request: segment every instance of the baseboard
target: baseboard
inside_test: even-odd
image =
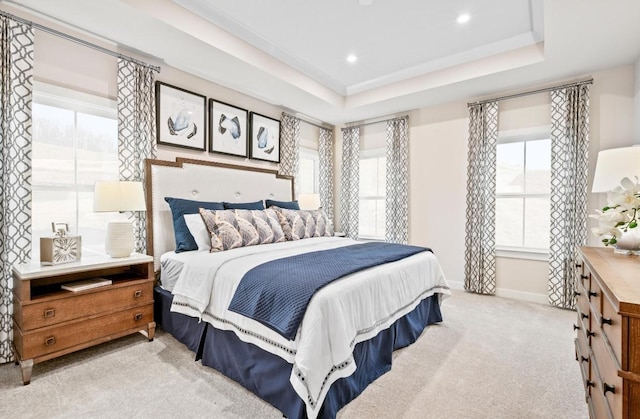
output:
[[[548,304],[548,297],[544,295],[526,292],[502,288],[496,288],[496,296],[518,300],[542,304]],[[464,282],[458,281],[448,281],[451,289],[458,290],[464,290]]]

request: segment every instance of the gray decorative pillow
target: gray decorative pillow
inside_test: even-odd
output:
[[[254,219],[252,210],[235,209],[236,220],[238,225],[238,230],[241,234],[243,243],[242,246],[249,246],[253,245],[262,244],[261,238],[259,233],[255,227],[253,223]]]
[[[279,217],[276,211],[272,208],[268,208],[260,212],[266,215],[269,224],[273,232],[273,243],[283,242],[287,240],[284,232],[279,220]]]
[[[199,210],[203,220],[209,232],[211,239],[211,247],[210,252],[216,252],[241,247],[243,244],[243,238],[239,230],[238,224],[236,219],[235,210],[208,210],[201,207]]]
[[[285,209],[277,207],[270,207],[276,210],[281,227],[287,240],[290,241],[308,238],[306,225],[307,217],[306,211]],[[313,229],[315,232],[315,225]]]
[[[332,222],[323,210],[318,210],[309,211],[314,215],[316,222],[316,233],[315,237],[330,237],[334,235],[334,231]]]

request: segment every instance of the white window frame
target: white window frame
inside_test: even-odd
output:
[[[505,144],[550,139],[551,126],[540,127],[512,130],[503,130],[498,133],[498,144]],[[496,256],[507,258],[523,259],[548,261],[549,255],[549,249],[534,248],[511,246],[501,246],[496,243]],[[496,199],[500,197],[507,198],[542,197],[550,197],[550,190],[548,194],[537,193],[533,194],[527,193],[499,193],[496,191]],[[525,146],[524,163],[524,175],[526,180],[526,148]],[[523,221],[523,229],[526,228]],[[526,215],[523,210],[523,217]]]
[[[359,161],[365,159],[375,159],[383,157],[386,157],[386,148],[377,148],[375,149],[360,150],[359,157]],[[359,191],[358,206],[361,200],[386,200],[386,189],[384,195],[378,195],[362,196]],[[372,236],[362,235],[358,234],[358,239],[362,239],[370,241],[382,241],[386,240],[384,236]],[[386,214],[383,214],[383,218],[384,216],[386,222]],[[375,215],[378,216],[377,210]],[[377,225],[377,218],[376,223]]]
[[[84,113],[118,120],[116,100],[89,94],[74,90],[41,82],[35,81],[33,88],[33,103],[74,111],[74,124],[77,128],[77,113]],[[73,183],[60,183],[32,182],[32,191],[72,192],[76,195],[75,206],[75,221],[80,220],[81,215],[79,205],[78,194],[84,192],[93,192],[95,185],[84,185],[78,183],[77,139],[74,135],[74,178]],[[35,252],[39,251],[39,241],[32,234],[32,248]],[[76,225],[69,225],[72,234],[79,234],[80,227],[77,222]],[[83,246],[83,251],[92,250]],[[118,180],[117,177],[111,180]]]

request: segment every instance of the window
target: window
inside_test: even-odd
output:
[[[319,193],[319,155],[317,150],[300,147],[299,174],[299,193],[306,194]]]
[[[117,109],[114,101],[48,85],[36,83],[34,87],[32,116],[33,124],[32,189],[32,241],[35,255],[39,254],[39,237],[51,235],[51,222],[67,222],[72,233],[82,235],[82,247],[103,252],[107,224],[114,214],[93,212],[93,191],[96,180],[118,180]]]
[[[386,162],[385,149],[377,149],[375,150],[367,150],[361,151],[359,165],[359,237],[363,238],[378,239],[384,239],[385,235],[385,207],[386,185]]]
[[[504,250],[518,250],[539,252],[548,250],[550,238],[550,195],[551,141],[547,132],[543,133],[539,132],[500,138],[497,148],[496,198],[496,246]]]

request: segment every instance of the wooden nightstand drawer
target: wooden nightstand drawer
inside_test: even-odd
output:
[[[78,318],[111,312],[136,305],[151,302],[153,298],[153,283],[149,281],[136,281],[133,285],[118,284],[76,293],[68,291],[58,293],[54,296],[36,300],[31,304],[14,304],[14,316],[17,322],[23,325],[23,331],[33,330],[42,327],[53,325]]]
[[[143,332],[150,341],[154,339],[155,323],[153,319],[153,287],[154,283],[153,260],[150,256],[135,253],[127,257],[113,258],[103,255],[85,257],[80,261],[62,265],[46,266],[33,262],[13,266],[14,338],[14,351],[16,359],[20,365],[24,384],[30,384],[33,365],[63,355],[133,333]],[[75,292],[62,289],[64,284],[95,278],[104,278],[110,280],[111,284]]]
[[[107,341],[111,339],[103,337],[116,333],[133,329],[139,330],[145,328],[147,324],[153,321],[153,301],[145,305],[114,313],[55,326],[46,327],[30,332],[23,331],[17,326],[14,331],[15,335],[14,344],[22,359],[36,358],[97,340]]]

